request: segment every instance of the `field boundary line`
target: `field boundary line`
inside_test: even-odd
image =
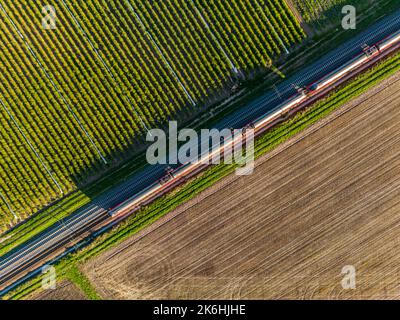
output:
[[[256,167],[271,159],[315,133],[322,128],[326,126],[342,116],[356,108],[359,104],[364,103],[376,96],[378,94],[400,81],[400,72],[398,72],[387,79],[386,79],[377,87],[370,89],[359,97],[350,101],[331,114],[311,125],[311,127],[301,132],[302,136],[299,138],[297,134],[275,149],[258,158]],[[156,230],[186,211],[192,208],[209,197],[220,191],[223,187],[227,187],[242,177],[230,174],[219,181],[212,187],[202,191],[194,198],[188,201],[192,203],[184,203],[163,217],[155,221],[145,228],[134,234],[129,238],[125,240],[127,242],[122,248],[115,252],[109,253],[112,255],[104,257],[105,261],[122,252],[138,241]]]

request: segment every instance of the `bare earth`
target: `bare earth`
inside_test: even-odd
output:
[[[53,290],[45,290],[33,297],[33,299],[38,300],[86,300],[86,297],[82,291],[72,283],[68,281],[64,281],[56,285],[58,286]]]
[[[115,248],[88,262],[83,269],[103,298],[122,299],[172,299],[181,298],[224,299],[311,298],[315,299],[360,298],[399,298],[400,288],[400,72],[383,83],[257,161],[257,167],[254,174],[246,177],[229,176],[148,228]],[[343,290],[341,283],[343,266],[352,265],[356,270],[356,289]]]

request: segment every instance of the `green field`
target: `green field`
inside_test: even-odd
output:
[[[229,112],[264,92],[274,81],[262,84],[259,75],[274,75],[274,64],[286,60],[282,71],[287,75],[294,73],[299,65],[308,63],[341,42],[351,37],[351,33],[328,31],[299,47],[306,36],[283,0],[166,0],[160,1],[136,0],[120,0],[84,1],[60,0],[54,3],[57,15],[57,29],[43,30],[41,23],[44,14],[40,11],[47,2],[20,0],[6,2],[0,0],[5,12],[0,10],[0,191],[0,234],[16,223],[13,213],[22,221],[45,206],[61,200],[12,231],[0,236],[0,257],[82,206],[114,184],[132,174],[144,163],[140,155],[146,129],[162,125],[170,119],[188,121],[207,114],[205,108],[229,96],[232,87],[239,79],[255,80],[246,82],[246,97],[235,100]],[[219,166],[212,168],[181,189],[155,202],[83,251],[61,262],[58,266],[61,275],[75,281],[93,299],[96,295],[73,261],[79,263],[120,242],[233,171],[233,166]],[[266,134],[257,141],[257,155],[266,152],[361,93],[400,68],[400,56],[396,55],[363,75],[312,108]],[[340,0],[317,1],[307,0],[292,0],[308,23],[317,30],[325,30],[337,22],[342,6],[347,3]],[[354,1],[367,19],[362,20],[364,28],[399,4],[396,0]],[[11,298],[23,296],[40,285],[37,279],[20,288]],[[285,46],[294,53],[284,60]],[[305,58],[301,52],[305,47],[312,47]],[[232,64],[239,69],[239,76],[232,69]],[[381,10],[372,11],[378,3]],[[313,41],[319,41],[317,46],[313,46]]]
[[[86,186],[137,153],[142,146],[146,128],[159,127],[171,119],[186,121],[201,113],[207,106],[228,96],[237,79],[269,73],[273,64],[285,50],[301,42],[305,36],[298,23],[284,2],[278,0],[196,1],[178,0],[148,1],[75,1],[67,0],[54,2],[57,29],[45,30],[42,25],[42,8],[49,2],[39,1],[16,0],[1,3],[0,18],[0,154],[0,232],[14,225],[17,217],[20,221],[75,190]],[[239,75],[232,70],[232,66],[238,69]]]
[[[357,9],[358,20],[362,19],[364,14],[369,14],[370,11],[376,11],[394,3],[394,0],[353,0],[349,1],[345,0],[289,0],[293,2],[306,22],[312,26],[318,31],[322,30],[326,30],[330,28],[335,27],[340,24],[343,17],[342,8],[346,5],[352,5]]]
[[[56,266],[58,273],[59,279],[68,279],[78,285],[89,298],[98,299],[98,295],[84,275],[79,272],[79,265],[110,248],[115,246],[183,203],[194,197],[203,190],[235,171],[235,165],[219,165],[210,168],[203,174],[185,185],[181,189],[159,199],[111,231],[98,238],[86,248],[60,261]],[[256,140],[255,146],[256,158],[271,150],[324,117],[336,110],[347,102],[359,96],[366,91],[400,70],[400,54],[396,54],[367,71],[340,88],[329,96],[318,102],[304,111],[299,113],[293,118],[286,121]],[[42,278],[38,277],[25,284],[6,296],[7,299],[18,299],[25,298],[40,288]]]

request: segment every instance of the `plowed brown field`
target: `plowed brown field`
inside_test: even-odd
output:
[[[83,292],[72,283],[68,281],[63,281],[57,285],[56,289],[52,290],[46,290],[41,292],[32,298],[36,300],[86,300],[86,297]]]
[[[400,290],[400,153],[400,73],[389,79],[273,151],[258,159],[255,174],[245,177],[229,176],[191,201],[115,248],[88,262],[85,266],[85,272],[102,296],[106,298],[162,299],[171,298],[243,298],[399,298]],[[356,289],[344,290],[341,285],[342,267],[352,264],[356,270]]]

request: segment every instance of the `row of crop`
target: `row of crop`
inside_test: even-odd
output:
[[[30,85],[35,82],[35,74],[30,62],[26,65],[19,59],[21,55],[17,54],[19,45],[5,27],[0,29],[1,39],[7,40],[2,43],[2,54],[0,58],[1,71],[0,76],[0,88],[2,101],[5,107],[1,106],[1,131],[2,141],[0,155],[2,163],[1,167],[2,171],[1,180],[2,192],[12,207],[22,215],[35,211],[41,204],[50,202],[57,196],[54,186],[49,181],[49,177],[43,170],[42,166],[27,144],[17,127],[19,125],[35,146],[43,146],[41,158],[53,159],[53,153],[50,158],[47,147],[48,131],[40,124],[43,117],[43,104],[35,103],[35,95],[41,89]],[[5,108],[15,117],[13,121]],[[29,73],[29,78],[23,75]]]
[[[84,146],[73,143],[75,135],[73,135],[73,125],[68,117],[58,117],[56,111],[59,106],[55,104],[50,100],[46,101],[46,95],[40,90],[38,85],[31,87],[27,80],[18,76],[21,74],[18,70],[20,65],[26,70],[30,70],[29,65],[21,61],[18,65],[13,68],[18,71],[11,74],[7,72],[14,69],[6,69],[2,75],[5,79],[4,83],[12,84],[14,89],[4,93],[7,101],[11,106],[19,106],[19,108],[12,107],[12,112],[20,124],[29,135],[30,139],[38,150],[51,162],[54,158],[55,171],[63,171],[65,175],[73,173],[76,161],[73,161],[76,156],[75,149],[82,149],[90,154],[90,149],[85,150]],[[35,76],[35,69],[31,68],[31,75]],[[68,170],[64,170],[66,165],[72,166]],[[42,83],[43,88],[47,88],[47,83]],[[67,127],[70,131],[64,132]],[[88,161],[86,165],[91,165]],[[15,60],[18,61],[18,56]],[[65,139],[70,137],[70,140]]]
[[[243,71],[269,66],[274,58],[282,52],[281,38],[288,47],[302,39],[301,29],[285,5],[276,0],[202,1],[171,0],[159,1],[99,1],[89,0],[82,2],[64,0],[55,3],[57,15],[57,30],[43,30],[41,23],[43,1],[25,1],[23,10],[11,2],[4,6],[9,16],[25,39],[21,40],[7,16],[1,15],[3,22],[0,26],[1,47],[0,66],[0,93],[17,124],[2,110],[1,124],[2,129],[0,190],[20,215],[30,214],[61,195],[53,180],[57,180],[65,194],[105,169],[96,150],[112,162],[134,153],[145,126],[150,128],[163,124],[170,119],[182,119],[196,111],[189,101],[192,97],[197,105],[202,105],[229,82],[233,74],[229,59]],[[17,128],[18,123],[29,141],[24,140]],[[0,201],[0,212],[7,211],[5,204]],[[203,17],[211,28],[205,27]],[[129,4],[141,19],[136,17]],[[34,54],[27,49],[32,48]]]
[[[80,132],[74,132],[76,126],[68,113],[62,112],[63,108],[57,98],[49,83],[44,79],[33,58],[26,50],[21,42],[15,40],[16,36],[13,28],[7,28],[7,23],[1,31],[1,38],[8,40],[3,43],[1,59],[1,67],[2,71],[0,84],[4,100],[14,119],[7,115],[2,119],[12,125],[12,129],[4,133],[6,143],[1,155],[2,163],[2,181],[3,191],[14,210],[22,217],[27,213],[33,212],[45,204],[50,202],[60,195],[48,173],[43,174],[44,168],[36,155],[32,155],[32,151],[28,146],[28,142],[23,139],[16,127],[20,126],[41,158],[62,186],[64,193],[75,187],[69,179],[85,167],[90,167],[93,161],[90,157],[92,153],[90,148],[85,148],[85,144],[80,138]],[[21,145],[14,158],[11,152],[12,147]],[[77,150],[84,156],[77,157]],[[2,128],[7,127],[2,122]],[[80,161],[84,162],[77,165]]]
[[[273,57],[281,54],[284,48],[281,43],[285,43],[287,47],[300,41],[304,37],[304,33],[295,19],[287,7],[274,1],[253,0],[223,1],[205,1],[195,0],[195,3],[200,7],[211,27],[226,51],[231,53],[233,61],[242,69],[252,69],[261,66],[269,66]]]
[[[71,187],[70,182],[72,175],[76,179],[82,171],[93,164],[93,152],[85,139],[80,139],[81,145],[73,144],[75,138],[80,136],[82,132],[68,136],[77,124],[69,122],[71,114],[63,113],[58,121],[54,121],[60,110],[66,111],[50,84],[35,66],[35,62],[25,50],[18,48],[22,43],[17,43],[15,47],[4,50],[4,79],[3,83],[15,89],[8,92],[5,100],[12,106],[12,113],[29,138],[34,147],[62,185],[64,191],[69,191]],[[112,126],[119,123],[127,123],[127,114],[119,116],[117,120],[115,115],[121,109],[116,102],[114,108],[105,108],[105,112],[112,112],[114,117],[109,123],[110,132],[95,132],[90,129],[97,128],[101,124],[108,123],[102,118],[103,112],[97,112],[96,117],[89,115],[85,112],[95,110],[90,102],[98,98],[104,98],[111,86],[101,92],[96,92],[98,85],[92,82],[90,86],[76,90],[80,83],[87,83],[81,79],[77,81],[68,76],[77,64],[71,60],[68,54],[72,51],[76,52],[76,47],[69,49],[66,55],[60,56],[60,52],[65,51],[65,45],[69,40],[60,43],[59,37],[48,38],[49,33],[42,33],[33,30],[34,35],[29,34],[30,29],[39,18],[32,12],[39,12],[30,4],[24,12],[11,11],[9,14],[19,28],[27,34],[32,46],[52,76],[56,76],[52,79],[62,91],[71,94],[68,98],[74,106],[84,106],[86,109],[74,110],[80,120],[97,142],[102,140],[97,137],[109,137],[118,143],[117,137],[123,136]],[[15,205],[18,212],[25,212],[27,207],[33,209],[28,212],[36,210],[38,200],[41,205],[49,202],[49,198],[37,193],[52,194],[41,185],[36,183],[25,190],[21,188],[12,188],[18,191],[18,196],[13,197],[13,192],[9,190],[2,190],[10,196],[9,201]],[[42,168],[35,157],[31,159],[25,158],[21,161],[12,161],[23,166],[27,164],[36,172],[41,172]],[[98,69],[95,63],[93,69],[89,69],[91,60],[84,67],[71,73],[90,80],[94,79],[93,74],[87,75],[87,70],[93,71]],[[5,182],[16,185],[15,181],[30,181],[30,178],[24,178],[18,170],[10,173],[16,176],[6,177]],[[6,35],[4,39],[8,38],[7,44],[14,43],[15,34],[9,36],[9,31],[13,32],[12,27],[4,30]],[[131,131],[126,135],[130,140],[125,142],[125,146],[132,143],[133,135]],[[90,95],[87,100],[79,100],[79,92]],[[111,151],[110,145],[101,144],[101,151]],[[15,55],[15,64],[10,67],[8,58]],[[70,42],[75,44],[78,36],[73,34]],[[24,202],[24,208],[18,207],[18,201]],[[98,104],[109,107],[110,103],[104,102]],[[38,88],[29,88],[30,83],[34,84]],[[11,135],[20,136],[19,132],[15,131]],[[53,61],[61,63],[53,67]],[[31,81],[25,81],[28,74]],[[1,159],[7,159],[8,155],[4,155]],[[76,154],[81,151],[81,158]],[[127,127],[133,127],[128,122]],[[104,75],[97,77],[104,79]],[[118,98],[118,93],[113,96]],[[19,104],[19,108],[13,107]],[[2,168],[7,169],[4,164]],[[88,89],[93,89],[94,93]],[[78,162],[79,166],[75,167]]]
[[[160,59],[152,55],[148,56],[139,51],[141,48],[136,47],[137,43],[142,43],[146,39],[141,39],[136,43],[133,39],[126,35],[130,30],[121,26],[120,10],[114,10],[117,15],[108,15],[104,6],[95,1],[88,1],[84,3],[74,3],[70,6],[73,13],[83,23],[82,26],[86,31],[92,42],[99,46],[104,59],[112,61],[113,72],[117,75],[119,85],[125,92],[129,91],[132,95],[133,100],[137,103],[137,108],[143,119],[150,121],[149,126],[165,121],[167,117],[172,117],[177,109],[181,109],[188,101],[182,102],[181,93],[173,89],[175,85],[172,80],[170,75],[165,72],[163,68],[153,68],[158,64]],[[167,82],[167,86],[157,86],[160,82],[160,78]],[[172,101],[175,94],[176,96],[176,102]],[[180,102],[178,106],[173,105]],[[128,11],[127,6],[124,11]],[[139,37],[143,37],[139,32]],[[160,69],[164,74],[160,74]]]
[[[81,120],[89,134],[94,138],[95,144],[99,147],[103,154],[107,154],[109,150],[122,148],[122,143],[118,122],[110,117],[110,108],[103,106],[100,97],[104,97],[103,93],[107,92],[107,88],[100,87],[100,80],[105,75],[97,73],[98,68],[93,58],[87,53],[81,55],[89,57],[86,64],[82,64],[69,60],[65,59],[65,54],[61,55],[65,46],[65,42],[61,43],[60,37],[54,36],[51,39],[49,36],[56,34],[49,32],[41,33],[29,37],[32,44],[49,69],[59,87],[70,102],[71,107]],[[37,17],[28,15],[34,11],[30,9],[15,13],[17,17],[16,21],[21,23],[22,27],[29,36],[29,30]],[[80,81],[71,75],[71,71],[78,68],[77,73],[86,76],[86,81]],[[70,42],[75,44],[71,49],[76,49],[75,45],[79,40],[78,35],[72,33]],[[68,32],[63,32],[62,38],[69,38]],[[113,100],[105,101],[105,103],[114,101]],[[73,28],[68,29],[73,32]],[[94,68],[90,69],[91,64]],[[86,73],[82,70],[86,69]]]
[[[344,0],[294,0],[294,2],[305,21],[318,30],[323,30],[332,27],[332,25],[339,25],[343,17],[342,8],[346,5],[351,5],[356,7],[358,16],[363,11],[374,6],[377,8],[387,5],[390,1],[386,0],[355,0],[350,3]]]
[[[173,29],[165,25],[169,22],[166,20],[161,20],[161,12],[156,12],[154,8],[150,3],[142,2],[138,3],[132,1],[132,5],[147,30],[151,35],[156,43],[154,46],[158,46],[172,67],[173,71],[177,73],[181,82],[190,95],[195,100],[201,100],[202,96],[206,94],[206,86],[202,79],[203,76],[199,69],[200,62],[194,67],[193,57],[188,52],[190,47],[177,42],[176,37],[177,30],[173,30],[170,36],[167,30]],[[144,31],[141,27],[140,21],[135,21],[138,28]]]
[[[67,104],[63,101],[53,85],[45,76],[45,74],[30,54],[23,47],[23,44],[17,42],[16,45],[23,48],[21,53],[15,57],[21,61],[18,65],[13,66],[21,76],[21,80],[26,82],[26,75],[34,77],[34,87],[30,88],[29,83],[25,83],[25,86],[21,90],[23,99],[24,94],[29,98],[35,97],[35,91],[39,93],[37,103],[30,106],[37,111],[42,110],[52,117],[57,118],[58,121],[48,124],[57,128],[59,135],[50,135],[46,138],[62,138],[63,143],[60,147],[66,146],[65,150],[70,152],[70,159],[76,159],[75,151],[82,149],[81,154],[82,158],[87,158],[91,153],[92,147],[81,130],[78,123],[72,115],[76,114],[85,128],[89,128],[89,126],[98,127],[98,123],[94,122],[86,112],[90,108],[75,108],[78,101],[74,98],[80,93],[75,91],[74,96],[70,97]],[[68,73],[68,69],[64,70],[61,66],[58,70],[51,69],[51,60],[47,59],[50,54],[52,56],[57,54],[57,50],[48,49],[39,42],[42,37],[38,36],[30,38],[31,44],[37,52],[37,56],[39,57],[46,69],[50,69],[50,73],[52,80],[57,86],[65,97],[65,92],[72,84],[65,84],[64,73]],[[20,17],[18,12],[15,13],[16,17],[13,16],[14,12],[11,12],[14,21],[24,33],[25,28],[19,25],[20,20],[30,26],[34,25],[31,17],[25,16]],[[90,166],[94,159],[93,155],[85,163],[86,166]],[[18,47],[10,48],[10,55],[18,51]],[[39,125],[44,118],[41,116],[36,119]],[[9,35],[10,41],[15,37],[15,33]],[[81,100],[82,106],[89,101]],[[47,42],[47,47],[55,42]],[[24,14],[30,11],[29,10],[20,12]],[[21,112],[26,111],[26,106]],[[37,134],[43,134],[40,130]],[[55,147],[54,143],[49,145]],[[70,131],[65,131],[66,127]],[[74,162],[69,165],[74,165]]]

